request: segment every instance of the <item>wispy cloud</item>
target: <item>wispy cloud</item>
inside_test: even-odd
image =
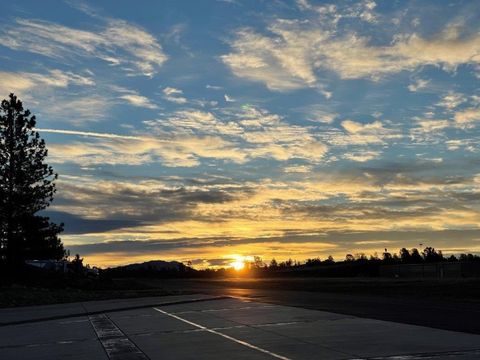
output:
[[[449,120],[441,119],[415,118],[416,122],[419,126],[411,127],[410,132],[411,139],[413,143],[422,143],[426,142],[433,143],[439,143],[440,141],[444,141],[443,131],[452,125]]]
[[[308,173],[312,171],[312,166],[300,165],[291,165],[293,166],[288,166],[284,168],[284,172],[287,173]]]
[[[345,140],[350,144],[384,144],[387,140],[401,137],[401,135],[396,131],[384,127],[383,123],[377,120],[371,123],[362,123],[350,120],[345,120],[340,123],[348,135]]]
[[[475,122],[480,121],[480,108],[475,108],[471,107],[473,108],[467,108],[463,110],[456,112],[454,116],[455,123],[460,126],[467,127],[472,126]]]
[[[230,95],[224,94],[224,98],[226,102],[235,102],[236,100],[229,96]]]
[[[121,65],[133,74],[149,76],[156,74],[161,66],[167,59],[162,47],[152,34],[139,27],[122,20],[112,19],[107,19],[102,30],[98,31],[83,30],[45,21],[29,19],[16,19],[15,24],[10,26],[6,26],[0,35],[2,45],[17,50],[27,51],[53,58],[64,58],[91,57],[103,60],[112,65]]]
[[[354,79],[365,78],[375,80],[387,75],[398,73],[402,71],[412,71],[419,67],[429,65],[437,66],[449,71],[463,64],[479,64],[477,53],[480,42],[480,36],[477,32],[469,33],[465,27],[448,25],[434,37],[426,37],[416,33],[396,35],[392,40],[390,45],[378,45],[371,43],[370,39],[353,31],[341,34],[335,30],[336,22],[322,22],[313,18],[308,21],[279,19],[270,23],[265,34],[249,28],[239,29],[230,43],[232,51],[221,57],[223,61],[238,77],[263,83],[271,90],[285,91],[309,87],[318,87],[322,85],[322,71],[333,72],[343,79]],[[321,11],[336,14],[337,8],[332,4],[333,8],[322,7]],[[419,84],[415,84],[411,89],[418,89]],[[303,6],[308,10],[312,10],[311,6]],[[340,14],[337,22],[344,15]]]
[[[51,99],[40,105],[41,107],[41,111],[40,115],[46,115],[51,121],[64,123],[66,122],[74,125],[79,126],[104,120],[108,117],[108,111],[113,105],[111,98],[98,94],[89,95],[89,94],[82,93],[81,95],[73,95]]]
[[[134,106],[139,107],[151,109],[156,109],[159,107],[151,101],[151,100],[144,96],[137,94],[127,94],[119,96],[119,98],[125,100],[130,104]]]
[[[437,102],[437,106],[440,106],[445,108],[449,110],[453,110],[454,109],[463,103],[467,101],[467,97],[463,94],[458,93],[451,91],[449,91],[447,95],[443,96],[442,100],[438,103]]]
[[[52,163],[74,163],[85,166],[105,164],[114,165],[118,164],[129,165],[137,165],[153,163],[160,163],[164,166],[171,167],[192,167],[200,164],[200,158],[209,158],[222,159],[234,162],[245,162],[246,153],[236,148],[234,144],[217,137],[208,136],[204,137],[184,136],[171,137],[167,140],[145,135],[139,136],[128,136],[106,133],[48,129],[44,129],[45,132],[79,136],[93,139],[80,141],[71,141],[67,143],[60,143],[50,142],[49,146]]]
[[[207,89],[218,90],[222,90],[223,88],[224,87],[213,85],[208,84],[205,86]]]
[[[178,104],[183,104],[187,103],[187,99],[183,96],[183,92],[182,90],[171,87],[167,87],[162,90],[162,91],[164,95],[164,99],[171,102]]]
[[[59,70],[51,70],[45,73],[17,72],[10,72],[0,71],[0,76],[1,80],[0,85],[0,93],[4,96],[8,95],[11,91],[20,96],[27,96],[31,91],[39,90],[44,91],[49,88],[66,88],[71,85],[86,86],[91,86],[95,84],[94,80],[91,76],[78,74],[71,72],[66,72]]]
[[[430,81],[431,80],[425,79],[421,79],[419,78],[414,81],[414,82],[409,85],[408,84],[408,89],[413,92],[416,92],[425,89],[429,85]]]
[[[362,152],[350,153],[344,153],[343,158],[347,159],[352,161],[363,162],[369,161],[378,158],[381,154],[381,152],[377,151],[360,151]]]
[[[320,162],[328,149],[326,145],[317,139],[310,128],[296,125],[292,125],[284,121],[280,115],[272,114],[265,110],[252,107],[235,111],[226,111],[216,114],[209,112],[194,110],[182,110],[164,118],[157,120],[144,122],[152,133],[162,134],[173,133],[184,136],[195,134],[199,136],[216,136],[224,138],[229,142],[243,144],[240,151],[245,158],[252,159],[261,157],[266,158],[271,158],[282,161],[294,158],[307,159],[316,162]]]

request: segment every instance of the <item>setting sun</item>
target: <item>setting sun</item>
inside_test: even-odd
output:
[[[243,270],[245,266],[245,262],[242,260],[236,260],[230,264],[232,268],[238,271]]]
[[[232,262],[230,262],[230,267],[237,271],[243,270],[246,266],[247,262],[249,262],[253,261],[253,257],[251,256],[236,255],[232,255],[231,254],[230,259],[232,259]]]

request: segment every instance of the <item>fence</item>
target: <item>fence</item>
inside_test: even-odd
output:
[[[384,265],[380,266],[380,276],[383,277],[408,278],[452,278],[475,277],[480,277],[480,262],[442,262],[440,263],[408,264]]]

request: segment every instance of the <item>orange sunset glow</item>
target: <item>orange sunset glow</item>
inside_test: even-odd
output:
[[[1,89],[4,98],[13,91],[37,117],[36,130],[46,142],[49,163],[57,174],[55,200],[42,213],[56,224],[65,223],[61,240],[72,256],[78,253],[92,266],[106,267],[156,259],[180,261],[197,269],[231,267],[240,270],[250,258],[259,257],[265,262],[334,257],[342,261],[347,254],[397,253],[400,248],[436,247],[446,255],[480,251],[480,151],[479,28],[477,4],[464,2],[447,7],[432,1],[425,6],[419,3],[361,1],[336,4],[303,0],[281,3],[220,1],[194,6],[192,2],[149,2],[142,6],[61,2],[53,12],[33,4],[30,11],[12,5],[0,31]]]

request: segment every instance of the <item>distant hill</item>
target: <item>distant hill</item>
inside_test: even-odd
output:
[[[173,261],[154,260],[141,263],[137,263],[105,269],[104,273],[114,276],[179,276],[183,274],[195,272],[193,268],[189,267],[178,261]]]
[[[177,261],[152,260],[145,262],[141,263],[137,263],[121,266],[116,267],[112,269],[121,269],[129,271],[146,270],[154,270],[158,271],[167,270],[174,270],[178,271],[186,267],[185,265]]]

